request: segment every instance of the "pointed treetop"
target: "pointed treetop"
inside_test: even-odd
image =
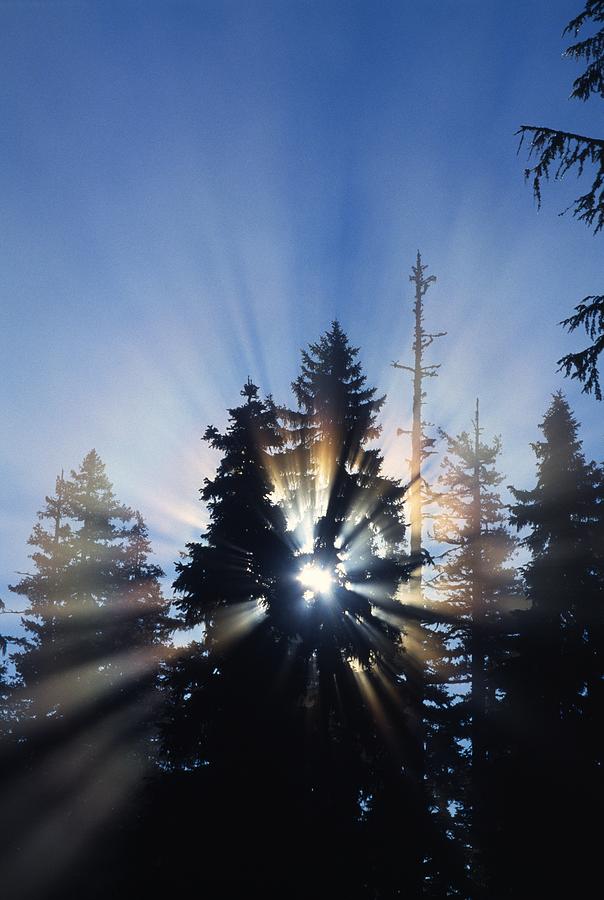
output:
[[[302,352],[301,375],[291,384],[300,409],[313,419],[313,425],[321,431],[324,427],[356,427],[363,421],[363,441],[376,438],[381,430],[376,424],[375,419],[385,401],[385,396],[375,398],[376,389],[367,387],[361,364],[358,358],[359,348],[352,346],[338,321],[334,319],[329,330]]]
[[[257,398],[259,389],[252,381],[248,375],[247,381],[240,392],[240,394],[246,398],[248,403]]]
[[[113,485],[106,474],[106,466],[94,448],[86,454],[77,472],[71,469],[70,478],[70,501],[71,511],[76,517],[84,519],[93,514],[102,518],[126,520],[132,518],[133,512],[128,506],[117,503],[113,489]]]
[[[581,452],[582,442],[578,437],[579,424],[572,412],[565,396],[560,390],[552,395],[552,401],[539,427],[543,433],[545,441],[538,441],[531,444],[539,459],[555,450],[555,456],[563,467],[567,465],[563,460],[577,457]]]

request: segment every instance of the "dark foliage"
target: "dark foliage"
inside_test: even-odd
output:
[[[301,374],[293,386],[299,410],[278,409],[258,397],[257,388],[247,382],[245,404],[232,410],[225,434],[210,428],[205,435],[222,454],[216,477],[207,481],[201,493],[210,510],[210,522],[202,543],[189,546],[190,558],[181,565],[176,585],[183,626],[201,625],[204,633],[166,670],[170,697],[163,730],[163,774],[156,779],[151,808],[178,823],[169,849],[160,841],[154,880],[177,868],[191,876],[192,837],[176,805],[185,802],[191,810],[203,804],[200,838],[209,852],[207,878],[217,884],[235,852],[239,864],[226,881],[278,891],[284,884],[297,897],[318,883],[360,897],[389,897],[399,889],[402,864],[411,894],[420,893],[428,855],[438,856],[441,870],[461,863],[428,814],[419,726],[422,712],[414,692],[414,661],[404,648],[405,613],[395,594],[407,576],[402,513],[403,487],[381,474],[381,454],[365,445],[380,434],[375,418],[383,402],[365,383],[357,355],[337,323],[303,353]],[[324,587],[302,583],[307,565],[332,578]]]
[[[12,713],[11,727],[3,748],[3,790],[9,835],[4,842],[6,885],[24,895],[38,896],[43,887],[50,892],[65,878],[73,879],[72,869],[83,860],[89,839],[102,831],[111,816],[125,812],[130,792],[140,780],[153,755],[150,741],[157,712],[157,672],[163,644],[170,625],[158,580],[163,573],[147,559],[150,547],[143,517],[116,501],[102,461],[93,449],[69,478],[58,477],[55,495],[49,497],[30,538],[34,569],[10,589],[30,601],[22,622],[28,636],[25,648],[12,656],[17,678],[10,696]],[[79,821],[79,830],[66,844],[60,832]],[[39,825],[31,827],[34,815]]]
[[[413,559],[406,554],[405,488],[384,474],[377,417],[383,403],[367,385],[357,354],[337,322],[303,354],[300,377],[293,383],[298,409],[279,408],[248,379],[223,431],[209,427],[204,437],[221,456],[215,473],[200,490],[210,518],[205,533],[180,562],[175,586],[177,621],[169,619],[143,518],[117,502],[99,457],[93,450],[69,478],[59,477],[30,539],[34,569],[12,589],[28,599],[24,645],[11,655],[17,682],[3,685],[4,886],[12,898],[163,896],[203,890],[213,897],[258,891],[264,896],[306,897],[313,893],[377,900],[399,896],[507,900],[523,896],[584,895],[598,873],[597,835],[586,812],[600,803],[603,763],[599,733],[604,685],[604,471],[584,458],[575,420],[563,395],[556,394],[541,426],[545,440],[536,443],[537,481],[533,490],[513,489],[512,523],[522,534],[524,591],[509,560],[518,546],[508,531],[496,465],[501,443],[482,441],[477,409],[472,431],[449,437],[441,476],[431,499],[441,507],[433,537],[449,548],[421,594],[409,587]],[[168,633],[177,626],[184,635],[168,648]]]
[[[438,599],[436,608],[449,614],[451,621],[446,630],[441,665],[455,701],[446,713],[446,729],[454,735],[456,745],[463,748],[464,760],[450,753],[450,766],[454,768],[453,791],[449,799],[455,803],[457,812],[452,827],[456,828],[458,839],[468,845],[474,896],[488,896],[488,857],[493,826],[488,794],[490,747],[493,741],[492,719],[496,704],[497,671],[501,661],[500,630],[507,611],[518,605],[519,593],[516,572],[510,561],[517,544],[506,528],[506,512],[498,488],[504,478],[495,468],[501,449],[501,441],[496,437],[490,445],[481,439],[478,400],[472,430],[453,437],[442,432],[448,446],[438,483],[440,515],[435,519],[434,538],[447,547],[434,582]]]
[[[527,179],[531,179],[535,198],[540,206],[542,182],[552,176],[557,180],[573,169],[580,178],[588,166],[593,170],[593,179],[589,190],[577,198],[572,205],[573,214],[597,234],[604,226],[604,139],[538,126],[524,125],[520,127],[521,145],[526,135],[530,137],[529,155],[538,161],[524,173]],[[575,313],[561,323],[571,332],[583,327],[593,344],[579,352],[568,354],[557,362],[566,374],[581,381],[585,392],[593,392],[598,401],[602,399],[598,368],[599,357],[604,349],[604,295],[592,295],[585,298],[575,309]],[[575,80],[571,96],[586,102],[594,93],[604,98],[604,2],[600,0],[587,0],[584,10],[567,25],[563,33],[577,35],[585,26],[594,25],[599,29],[593,34],[569,46],[565,54],[576,61],[586,62],[587,67]]]
[[[602,625],[604,621],[604,472],[595,464],[586,462],[577,435],[577,425],[563,396],[557,393],[541,424],[544,440],[533,445],[537,460],[537,483],[532,490],[513,489],[512,523],[524,532],[523,543],[532,556],[523,571],[531,609],[516,614],[514,626],[508,633],[508,655],[500,673],[499,739],[493,751],[493,809],[498,825],[498,842],[491,861],[491,875],[503,897],[513,897],[520,877],[528,890],[546,895],[560,891],[582,896],[599,870],[599,853],[587,809],[602,802],[602,748],[597,736],[602,708]]]

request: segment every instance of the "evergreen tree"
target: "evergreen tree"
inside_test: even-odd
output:
[[[221,669],[231,656],[231,637],[265,617],[267,609],[275,603],[278,581],[290,556],[284,514],[273,501],[269,451],[281,444],[275,408],[271,400],[262,400],[255,385],[248,379],[241,393],[246,403],[229,411],[230,423],[224,434],[212,426],[207,428],[203,438],[223,454],[215,478],[207,478],[200,494],[210,514],[210,522],[202,541],[187,545],[188,558],[177,566],[178,575],[174,585],[177,595],[175,602],[182,628],[202,630],[202,640],[193,644],[190,656],[177,663],[172,675],[173,702],[181,705],[182,715],[174,720],[180,743],[179,753],[166,734],[164,760],[167,767],[173,770],[197,766],[206,752],[200,744],[199,720],[194,712],[197,701],[205,703],[203,692],[198,696],[194,691],[183,708],[181,696],[193,692],[188,681],[200,665],[203,673],[210,665],[206,660],[211,649],[211,668]],[[185,721],[191,721],[191,745],[185,753],[183,743]]]
[[[329,331],[302,353],[301,375],[291,384],[298,403],[298,410],[280,410],[287,426],[284,433],[289,445],[275,463],[285,473],[281,480],[289,487],[285,497],[285,509],[296,530],[300,573],[310,566],[326,573],[330,603],[311,596],[306,610],[296,600],[298,613],[288,609],[289,620],[307,641],[311,652],[326,653],[322,665],[329,669],[328,655],[337,666],[344,652],[365,665],[381,651],[362,629],[352,629],[344,613],[382,633],[390,643],[397,633],[373,612],[382,599],[391,601],[409,569],[402,552],[405,530],[403,518],[404,487],[383,475],[381,451],[367,446],[381,431],[376,419],[386,397],[375,398],[376,388],[368,388],[358,357],[358,348],[352,347],[337,321]]]
[[[529,155],[537,158],[535,165],[525,170],[526,179],[532,178],[534,195],[540,205],[542,181],[554,173],[555,179],[560,179],[571,170],[575,169],[580,177],[587,166],[595,170],[591,187],[572,204],[573,214],[597,233],[604,227],[604,140],[569,132],[539,126],[525,125],[520,127],[521,141],[528,134],[531,140]],[[586,0],[585,7],[564,29],[564,34],[571,34],[576,38],[585,26],[596,26],[597,30],[592,34],[576,42],[567,48],[565,55],[576,61],[584,61],[588,66],[574,81],[571,97],[586,101],[594,94],[604,96],[604,0]],[[580,352],[568,354],[558,361],[567,374],[583,382],[585,392],[593,392],[598,400],[602,397],[597,361],[604,348],[604,295],[589,295],[575,309],[575,313],[562,322],[571,332],[582,327],[593,343]]]
[[[315,591],[311,581],[297,617],[292,619],[303,641],[299,652],[311,663],[317,697],[311,707],[314,735],[308,778],[314,801],[314,826],[343,836],[337,848],[342,857],[362,840],[374,862],[356,866],[375,885],[393,885],[392,840],[406,859],[408,880],[419,879],[419,852],[415,843],[419,830],[412,836],[385,830],[394,808],[403,803],[418,811],[420,755],[411,714],[405,724],[391,698],[402,693],[394,678],[403,666],[399,622],[393,623],[383,614],[408,571],[402,552],[404,525],[402,510],[404,487],[383,476],[380,450],[366,446],[381,433],[376,419],[385,399],[368,386],[357,353],[337,321],[329,330],[303,352],[300,374],[292,385],[299,409],[283,411],[292,447],[284,460],[293,460],[296,473],[287,513],[294,519],[301,509],[303,514],[298,561],[301,578],[310,567],[326,574],[327,589]],[[392,744],[385,753],[383,736],[372,717],[382,716]],[[408,783],[400,775],[401,759],[406,765]],[[372,710],[368,701],[372,696],[378,708]],[[407,691],[407,710],[413,704]]]
[[[515,570],[509,561],[517,545],[505,526],[505,509],[498,488],[504,477],[494,468],[502,446],[498,437],[490,445],[481,441],[478,400],[472,433],[465,431],[454,437],[441,432],[447,443],[447,455],[443,460],[438,499],[440,507],[434,530],[435,539],[449,547],[434,583],[441,598],[436,605],[441,613],[448,613],[451,623],[447,627],[444,662],[450,685],[458,693],[458,702],[448,710],[448,726],[461,746],[467,746],[470,766],[467,780],[457,759],[456,793],[450,798],[457,806],[456,824],[461,824],[459,838],[468,841],[472,849],[473,896],[482,896],[485,888],[485,851],[489,844],[489,823],[487,795],[490,734],[490,719],[495,707],[496,669],[500,662],[499,632],[502,617],[518,589]]]
[[[504,672],[501,727],[507,741],[499,763],[497,780],[501,789],[495,812],[501,827],[498,881],[502,886],[502,896],[513,896],[513,881],[530,862],[528,887],[546,894],[554,890],[583,891],[599,869],[599,852],[586,810],[601,800],[602,756],[598,735],[602,708],[602,625],[604,617],[604,471],[585,459],[578,436],[578,425],[564,397],[558,392],[540,425],[545,439],[532,445],[537,458],[537,483],[532,490],[513,489],[512,523],[519,529],[528,530],[522,542],[532,556],[523,571],[531,609],[519,614]],[[510,867],[512,825],[515,865]]]
[[[57,478],[55,496],[47,498],[29,542],[36,549],[32,557],[36,570],[10,589],[28,597],[30,606],[23,625],[33,640],[29,651],[16,657],[16,665],[36,718],[60,713],[59,718],[84,711],[83,701],[98,702],[114,688],[118,689],[129,676],[126,656],[134,656],[140,647],[159,644],[166,631],[165,602],[161,596],[158,578],[164,573],[147,561],[150,546],[142,516],[117,502],[100,456],[93,449],[69,479]],[[44,690],[49,677],[57,682],[57,690]],[[49,530],[43,526],[44,519],[51,522]],[[60,674],[63,687],[58,684]]]
[[[416,639],[421,613],[416,603],[410,607],[399,602],[398,589],[407,579],[414,562],[403,551],[405,532],[402,506],[405,498],[405,487],[383,475],[381,451],[367,445],[380,434],[377,417],[385,398],[377,398],[375,389],[368,388],[354,349],[336,321],[329,331],[302,353],[302,372],[292,386],[299,404],[298,411],[283,411],[293,449],[283,455],[296,474],[287,504],[288,515],[298,524],[301,571],[315,566],[333,580],[323,596],[310,592],[305,629],[297,626],[302,638],[301,652],[311,654],[323,718],[317,722],[316,743],[325,749],[317,764],[313,793],[324,801],[321,819],[349,837],[349,849],[361,835],[368,858],[363,876],[379,896],[390,896],[403,882],[410,893],[424,891],[426,868],[452,874],[457,866],[446,840],[428,814],[429,800],[425,791],[423,714],[424,692],[422,644]],[[351,797],[365,798],[354,831]],[[346,756],[352,746],[360,749],[364,765],[352,765]],[[336,783],[340,790],[337,804],[325,802]],[[349,678],[350,664],[361,669],[355,684]],[[409,817],[396,829],[402,807]]]
[[[204,636],[175,662],[169,674],[171,701],[164,730],[165,766],[170,772],[158,782],[159,803],[169,810],[185,798],[202,797],[207,815],[203,839],[218,872],[226,862],[219,835],[227,832],[240,848],[241,880],[269,885],[288,880],[301,850],[312,839],[313,847],[299,880],[308,890],[316,878],[364,896],[387,896],[401,878],[400,855],[407,861],[406,882],[419,885],[424,834],[416,775],[418,750],[413,728],[413,698],[406,687],[396,590],[407,571],[401,555],[403,487],[381,475],[381,453],[364,445],[380,433],[375,419],[383,402],[366,385],[357,354],[336,322],[330,331],[303,353],[302,372],[292,387],[301,407],[296,411],[280,409],[281,429],[272,402],[260,401],[254,385],[245,386],[246,403],[230,412],[230,424],[224,435],[211,428],[205,435],[223,455],[215,478],[207,481],[201,493],[210,510],[210,524],[202,543],[190,546],[190,559],[181,566],[176,584],[183,625],[202,625]],[[179,832],[167,854],[186,867],[193,850],[192,836]],[[407,808],[409,828],[390,828],[404,804]],[[286,516],[274,503],[281,495]]]
[[[19,847],[13,854],[8,876],[23,882],[23,892],[36,874],[28,869],[33,843],[40,856],[38,875],[59,891],[63,876],[73,888],[77,880],[74,859],[87,860],[94,843],[85,844],[110,812],[122,807],[128,793],[138,780],[151,755],[152,711],[162,639],[167,635],[169,621],[159,585],[160,569],[147,563],[149,544],[143,518],[117,502],[100,457],[94,450],[87,454],[78,470],[57,479],[55,496],[48,497],[29,540],[35,570],[10,589],[28,598],[29,606],[22,621],[28,638],[28,648],[13,657],[20,684],[16,697],[18,749],[7,769],[11,781],[6,803],[11,812],[11,841]],[[72,820],[80,821],[80,832],[71,844],[64,844],[57,833]],[[38,832],[30,826],[35,807],[41,824]]]
[[[188,545],[188,556],[178,567],[176,604],[183,629],[199,628],[200,634],[166,669],[168,704],[163,724],[161,772],[153,788],[148,824],[150,841],[155,841],[157,811],[180,825],[158,843],[152,882],[173,886],[175,869],[185,885],[197,868],[197,848],[200,838],[208,854],[207,883],[216,886],[232,864],[232,852],[237,853],[238,869],[231,872],[231,881],[275,883],[283,876],[291,859],[292,830],[281,825],[295,823],[295,783],[302,769],[301,746],[288,739],[288,722],[296,712],[283,671],[288,661],[287,643],[274,634],[269,610],[278,604],[280,582],[294,582],[290,545],[283,513],[272,500],[271,451],[281,444],[274,403],[259,398],[258,389],[249,379],[242,391],[244,404],[229,410],[229,425],[224,433],[210,426],[203,437],[222,455],[215,477],[206,479],[200,494],[209,511],[210,523],[201,541]],[[203,822],[192,833],[181,817],[181,810],[203,805]]]
[[[539,632],[539,643],[532,648],[532,665],[539,673],[538,690],[542,692],[540,702],[546,732],[554,721],[563,725],[576,743],[590,719],[594,725],[601,707],[603,672],[601,630],[604,612],[604,474],[602,468],[586,461],[577,435],[578,425],[564,397],[557,393],[541,425],[545,440],[532,445],[538,460],[537,485],[532,491],[513,490],[517,503],[512,510],[512,522],[518,529],[531,528],[523,543],[531,551],[531,560],[523,570],[531,606],[529,618]],[[590,765],[599,767],[603,761],[596,742],[583,742],[582,751],[596,754]]]

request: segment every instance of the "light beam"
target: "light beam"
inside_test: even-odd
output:
[[[333,585],[334,579],[329,571],[314,563],[308,563],[299,572],[298,579],[303,586],[313,595],[317,594],[328,595],[331,591]]]

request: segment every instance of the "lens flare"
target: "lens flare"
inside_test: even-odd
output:
[[[332,588],[334,581],[332,574],[327,570],[314,563],[307,563],[301,570],[298,576],[300,583],[307,589],[307,593],[316,594],[328,595]]]

